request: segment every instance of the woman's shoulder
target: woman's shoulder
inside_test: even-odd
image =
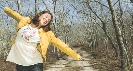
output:
[[[23,16],[21,20],[30,20],[31,22],[31,18],[29,17],[28,17]]]
[[[31,22],[31,18],[29,17],[24,17],[19,21],[21,22],[30,23]]]
[[[51,35],[52,34],[54,34],[52,30],[51,30],[46,33]]]

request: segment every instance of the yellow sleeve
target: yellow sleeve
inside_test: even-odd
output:
[[[80,55],[78,54],[67,45],[59,39],[55,37],[54,33],[51,31],[49,31],[50,37],[51,38],[50,41],[52,44],[63,52],[70,56],[76,60],[79,60]]]
[[[5,7],[4,10],[5,13],[14,19],[18,22],[21,20],[22,16],[20,14],[13,10],[7,7]]]

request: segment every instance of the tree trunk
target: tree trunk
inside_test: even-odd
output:
[[[107,0],[108,2],[109,7],[112,15],[113,26],[115,30],[116,38],[120,51],[120,59],[122,70],[123,71],[128,71],[128,56],[125,44],[124,44],[121,31],[119,25],[118,27],[119,24],[117,20],[116,13],[112,3],[112,0]]]
[[[38,13],[38,0],[35,0],[35,14]]]
[[[56,0],[53,0],[54,8],[54,15],[56,12]],[[56,31],[55,27],[56,29],[56,17],[53,22],[54,22],[53,25],[54,31]],[[54,53],[56,53],[57,52],[57,57],[58,57],[59,53],[57,51],[59,49],[56,49],[56,47],[54,47]],[[56,36],[58,36],[57,34]],[[56,32],[55,33],[56,35]]]
[[[20,0],[17,0],[18,8],[18,13],[21,14],[22,14],[21,3],[20,5]]]

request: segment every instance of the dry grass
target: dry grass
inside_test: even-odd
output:
[[[16,71],[15,68],[15,64],[10,62],[6,62],[5,60],[1,58],[0,61],[0,71]]]
[[[117,57],[115,57],[115,53],[113,49],[112,49],[110,45],[108,45],[108,48],[105,48],[104,44],[101,43],[98,47],[94,48],[91,48],[87,46],[83,46],[82,50],[84,50],[90,53],[92,57],[93,55],[93,58],[92,58],[90,63],[92,64],[92,68],[93,66],[94,68],[99,70],[100,71],[121,71],[120,62],[119,58]],[[133,71],[133,64],[132,66],[131,64],[130,69],[129,71]],[[130,48],[130,53],[133,54],[132,50],[133,50],[132,48],[131,50]]]

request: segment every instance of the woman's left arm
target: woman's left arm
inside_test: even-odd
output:
[[[4,12],[9,16],[13,18],[18,22],[22,19],[23,15],[22,17],[20,14],[13,10],[7,7],[4,7]]]
[[[51,31],[49,31],[50,37],[50,41],[54,46],[58,48],[62,51],[76,60],[81,60],[83,58],[73,50],[67,45],[59,39],[55,37],[54,33]]]

